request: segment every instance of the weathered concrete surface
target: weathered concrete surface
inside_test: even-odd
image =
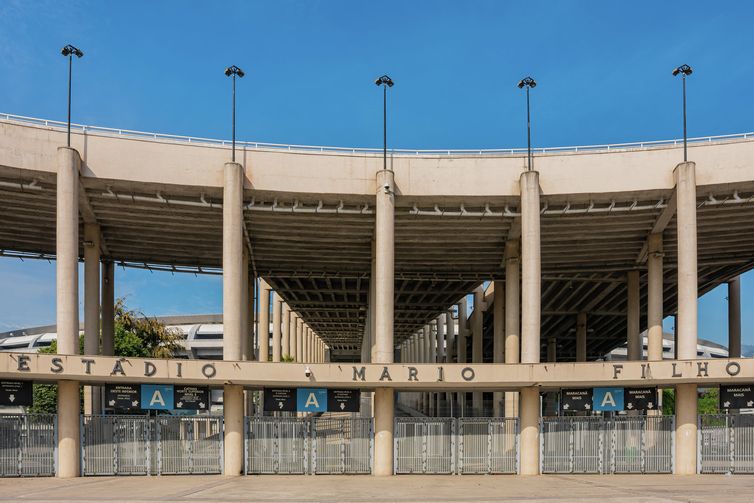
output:
[[[266,502],[272,501],[319,502],[343,501],[374,502],[447,502],[484,501],[545,503],[588,502],[635,503],[702,503],[706,502],[747,503],[754,500],[754,476],[692,476],[678,477],[663,475],[596,475],[592,476],[540,476],[523,478],[507,476],[398,476],[388,480],[367,476],[254,476],[230,478],[214,476],[110,477],[62,480],[56,479],[0,479],[0,501],[65,502],[96,501],[140,502],[189,501],[243,501]]]

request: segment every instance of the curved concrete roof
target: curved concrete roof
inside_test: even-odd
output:
[[[536,153],[534,168],[540,172],[542,199],[543,342],[556,335],[562,343],[559,359],[572,357],[576,312],[590,312],[590,355],[604,354],[625,339],[625,271],[644,268],[647,233],[662,228],[665,232],[665,314],[675,311],[675,235],[673,170],[683,155],[679,143],[648,144],[553,150]],[[371,260],[375,174],[382,166],[381,154],[372,151],[246,144],[237,157],[246,168],[245,219],[253,266],[334,349],[357,350],[363,333]],[[403,339],[485,279],[504,279],[502,266],[505,241],[517,236],[518,179],[526,164],[525,152],[481,151],[477,152],[397,152],[388,160],[396,174],[396,342]],[[72,143],[84,159],[81,217],[101,225],[104,255],[126,263],[214,269],[221,265],[222,199],[222,166],[230,157],[229,147],[221,142],[91,128],[75,128]],[[754,138],[749,134],[691,142],[688,157],[697,164],[700,293],[751,267],[754,260]],[[55,252],[55,177],[57,148],[65,143],[65,128],[47,122],[0,115],[0,250],[51,255]]]

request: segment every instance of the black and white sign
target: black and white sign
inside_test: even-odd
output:
[[[657,397],[657,387],[651,387],[649,388],[625,388],[624,393],[624,410],[655,410],[658,408]]]
[[[296,389],[290,388],[264,388],[264,411],[288,411],[295,412],[297,409],[297,398]]]
[[[720,410],[735,409],[754,408],[754,385],[720,385],[719,398],[720,406]]]
[[[593,391],[590,387],[589,389],[565,389],[561,390],[561,410],[565,412],[574,411],[592,411],[592,401]]]
[[[330,412],[360,412],[360,390],[346,390],[328,389],[327,396],[327,410]]]
[[[141,385],[119,384],[107,384],[105,388],[105,395],[106,407],[122,411],[136,410],[140,409],[141,395]]]
[[[31,406],[33,401],[33,389],[32,382],[28,381],[0,381],[0,405],[5,406]]]
[[[176,386],[174,389],[174,398],[173,403],[176,410],[208,410],[209,406],[209,390],[207,387],[191,386]]]

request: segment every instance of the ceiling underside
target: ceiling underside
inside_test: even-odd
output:
[[[280,199],[273,209],[273,201],[257,200],[245,210],[245,237],[251,248],[251,265],[335,351],[359,352],[367,317],[374,222],[373,205],[370,201],[301,200],[294,210],[294,201]],[[648,235],[663,212],[671,193],[637,199],[627,198],[577,204],[544,195],[541,222],[542,262],[542,353],[549,337],[557,337],[559,361],[575,358],[575,318],[580,310],[588,313],[589,358],[598,357],[626,341],[626,272],[638,269],[641,275],[642,326],[646,323],[646,266],[640,258]],[[482,282],[491,279],[504,280],[504,242],[517,233],[516,201],[464,201],[464,216],[458,208],[400,199],[396,203],[395,234],[395,340],[397,345]],[[82,237],[84,220],[100,224],[104,253],[111,259],[133,265],[197,268],[217,272],[222,260],[222,201],[196,190],[166,191],[143,188],[138,193],[112,182],[84,179],[82,199]],[[754,266],[754,206],[751,187],[725,188],[711,194],[700,189],[698,203],[699,294]],[[55,256],[55,177],[0,168],[0,251]],[[665,314],[672,314],[676,307],[676,222],[673,216],[664,231],[664,268]]]

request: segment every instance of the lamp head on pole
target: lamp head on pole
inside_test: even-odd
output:
[[[239,77],[240,78],[244,77],[245,74],[243,70],[238,67],[234,65],[231,66],[225,69],[225,75],[228,76],[234,75]]]
[[[375,81],[376,86],[385,85],[388,87],[393,87],[394,83],[391,78],[387,75],[382,75],[384,76],[378,77]]]
[[[70,56],[72,55],[77,57],[80,58],[84,55],[83,51],[69,44],[62,48],[61,53],[64,56]]]
[[[681,73],[684,77],[692,74],[693,70],[689,65],[683,64],[672,71],[672,76],[676,76]]]
[[[537,83],[536,82],[532,77],[528,76],[523,79],[517,84],[517,87],[521,89],[525,87],[532,88],[536,87]]]

